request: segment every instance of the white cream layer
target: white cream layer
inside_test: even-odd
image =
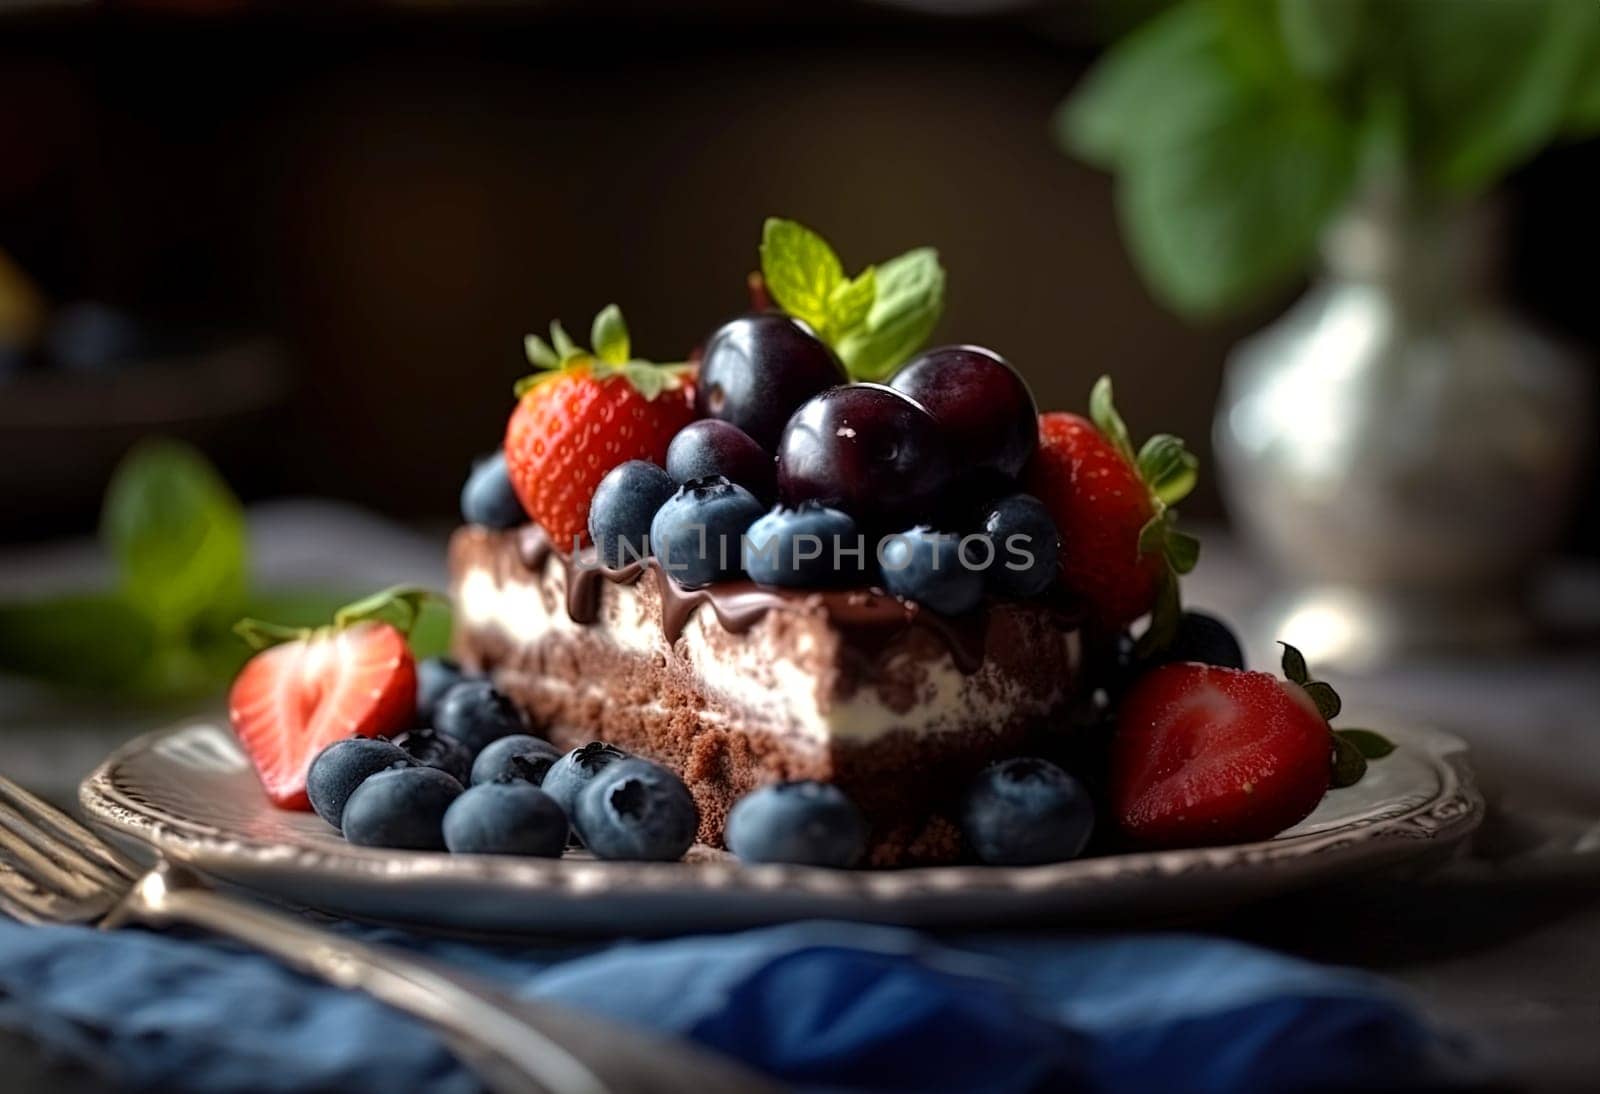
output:
[[[636,586],[602,582],[597,617],[593,623],[576,624],[566,612],[565,572],[557,566],[545,571],[545,580],[512,578],[501,582],[488,567],[475,567],[461,575],[453,592],[459,625],[474,629],[493,628],[518,644],[537,640],[551,632],[596,632],[623,649],[638,654],[686,658],[707,692],[763,729],[819,745],[841,741],[864,744],[897,730],[925,735],[991,725],[998,731],[1020,715],[1041,716],[1065,697],[1066,682],[1046,702],[1027,694],[1017,680],[1001,676],[988,661],[972,674],[963,673],[949,655],[920,661],[920,692],[911,711],[899,712],[885,704],[875,688],[859,688],[850,698],[821,707],[812,675],[790,657],[773,657],[771,646],[752,640],[730,652],[725,640],[717,650],[708,641],[709,630],[722,628],[713,611],[697,607],[684,628],[676,653],[669,648],[658,620],[646,608]],[[708,720],[722,721],[719,711],[702,711]],[[1062,642],[1076,641],[1072,635],[1063,634]]]

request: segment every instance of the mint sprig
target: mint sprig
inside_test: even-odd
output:
[[[886,378],[925,342],[942,314],[945,274],[934,248],[918,248],[849,277],[837,253],[820,234],[792,220],[768,218],[764,225],[760,254],[763,281],[774,302],[789,314],[806,322],[838,353],[852,379],[874,381]]]

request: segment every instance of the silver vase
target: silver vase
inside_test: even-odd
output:
[[[1255,633],[1290,640],[1319,661],[1356,669],[1405,654],[1461,647],[1505,646],[1525,639],[1531,628],[1525,597],[1530,572],[1560,532],[1592,427],[1590,385],[1580,362],[1507,310],[1494,291],[1495,219],[1486,207],[1420,210],[1394,193],[1365,200],[1334,224],[1323,247],[1324,271],[1312,287],[1279,321],[1240,344],[1229,359],[1213,435],[1225,498],[1241,532],[1277,573],[1279,591],[1255,623]]]

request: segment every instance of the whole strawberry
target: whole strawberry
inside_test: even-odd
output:
[[[552,343],[530,335],[526,343],[529,359],[542,370],[517,384],[518,404],[508,422],[504,446],[511,483],[527,512],[564,551],[588,542],[587,520],[591,498],[601,479],[617,465],[636,458],[662,465],[670,439],[693,418],[693,374],[682,365],[658,365],[631,358],[628,333],[619,309],[613,304],[597,315],[592,328],[593,353],[575,345],[558,322],[551,325]]]
[[[1126,427],[1113,406],[1110,379],[1102,376],[1091,394],[1091,420],[1066,412],[1049,412],[1039,416],[1040,444],[1026,472],[1026,488],[1047,506],[1061,534],[1061,573],[1064,585],[1085,603],[1096,628],[1108,633],[1118,631],[1160,605],[1147,645],[1163,645],[1177,617],[1177,576],[1192,569],[1198,555],[1198,542],[1175,529],[1170,506],[1185,497],[1195,484],[1197,462],[1178,438],[1163,433],[1152,437],[1135,456]]]
[[[397,587],[341,609],[330,627],[293,628],[243,619],[234,629],[258,651],[235,677],[228,700],[230,722],[271,801],[282,808],[310,809],[305,780],[312,760],[330,743],[354,736],[388,737],[411,727],[416,708],[417,682],[415,663],[405,635],[429,593]]]
[[[1167,664],[1142,677],[1119,706],[1111,751],[1111,806],[1120,830],[1131,842],[1148,847],[1206,846],[1268,839],[1305,818],[1331,787],[1349,785],[1363,776],[1367,759],[1385,756],[1394,746],[1369,730],[1331,730],[1329,720],[1340,712],[1339,698],[1328,684],[1310,680],[1298,650],[1285,646],[1284,667],[1288,681],[1269,674],[1185,662]]]

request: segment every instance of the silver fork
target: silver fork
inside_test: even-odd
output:
[[[191,871],[161,859],[147,871],[61,812],[0,775],[0,909],[24,922],[93,925],[111,929],[133,923],[154,927],[182,924],[201,928],[252,947],[343,989],[359,990],[428,1024],[491,1090],[505,1094],[627,1094],[634,1091],[682,1091],[697,1094],[776,1090],[767,1080],[710,1053],[546,1004],[519,1000],[461,973],[392,949],[354,941],[254,903],[217,892]]]

